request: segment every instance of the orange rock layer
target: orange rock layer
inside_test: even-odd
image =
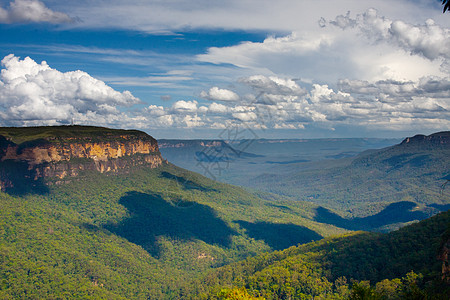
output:
[[[32,177],[36,180],[43,177],[56,177],[61,179],[69,176],[71,177],[79,175],[80,171],[87,170],[95,170],[102,173],[107,172],[127,172],[131,167],[142,166],[153,168],[160,166],[163,162],[156,140],[150,137],[146,139],[139,139],[135,137],[128,137],[120,136],[117,141],[99,142],[93,142],[87,138],[85,143],[79,140],[73,141],[68,140],[50,143],[50,142],[28,147],[21,145],[10,144],[0,152],[0,161],[5,162],[10,161],[28,165],[28,170],[32,173]]]
[[[127,156],[132,156],[136,154],[155,154],[160,152],[155,141],[154,145],[150,142],[140,140],[138,141],[95,143],[84,143],[50,144],[21,149],[17,146],[8,146],[5,154],[2,158],[2,161],[9,159],[16,160],[27,161],[31,164],[36,164],[65,161],[69,161],[74,158],[87,158],[96,161],[106,161],[113,158],[119,158]]]

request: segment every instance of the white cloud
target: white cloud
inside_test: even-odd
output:
[[[430,19],[422,21],[422,25],[413,25],[402,19],[393,20],[385,16],[380,15],[376,9],[369,9],[353,18],[350,13],[336,17],[331,21],[321,20],[322,28],[315,21],[316,27],[306,30],[299,28],[286,35],[278,37],[268,37],[262,42],[244,42],[236,45],[225,47],[210,47],[205,54],[197,55],[197,61],[218,64],[228,64],[266,76],[280,77],[301,78],[314,82],[327,83],[332,86],[340,79],[347,78],[351,79],[378,80],[384,79],[407,80],[416,80],[424,76],[443,76],[447,73],[450,48],[450,30]]]
[[[247,105],[230,103],[226,103],[220,108],[224,112],[231,113],[232,118],[253,128],[286,129],[304,129],[313,126],[326,128],[330,131],[337,126],[347,126],[370,129],[387,130],[418,130],[422,128],[441,130],[450,124],[450,78],[425,77],[417,81],[405,81],[385,80],[381,81],[341,80],[338,85],[339,89],[333,89],[327,85],[313,84],[307,92],[298,93],[299,88],[281,89],[265,76],[253,76],[251,80],[240,80],[239,82],[252,88],[257,95],[262,91],[271,91],[275,94],[269,94],[277,100],[267,104],[256,100]],[[284,83],[290,82],[289,78],[285,79]]]
[[[406,81],[384,80],[372,82],[357,80],[343,80],[339,81],[338,85],[340,89],[346,92],[354,94],[377,97],[384,100],[390,99],[395,102],[401,102],[408,101],[415,97],[426,97],[435,99],[444,98],[450,98],[450,78],[443,78],[427,76],[421,78],[417,81]]]
[[[177,113],[193,113],[197,112],[197,106],[198,102],[194,100],[192,101],[187,101],[182,100],[175,102],[172,106],[172,111],[176,112]]]
[[[135,97],[128,91],[120,92],[116,91],[102,82],[81,71],[76,71],[63,73],[53,69],[44,61],[39,64],[27,56],[23,61],[11,53],[1,61],[3,68],[0,77],[0,111],[4,122],[22,121],[27,120],[36,122],[51,123],[59,121],[68,121],[73,117],[82,114],[94,113],[98,115],[120,115],[117,106],[128,106],[139,103],[139,99]]]
[[[157,118],[158,127],[171,127],[174,123],[173,116],[169,115],[165,115]],[[146,124],[147,126],[149,125],[147,124]]]
[[[356,0],[334,1],[332,6],[328,0],[281,0],[277,1],[260,0],[256,6],[254,1],[240,1],[232,0],[224,2],[218,1],[199,0],[188,2],[182,0],[160,1],[133,1],[113,0],[107,1],[91,0],[89,1],[76,1],[64,2],[64,6],[75,15],[82,16],[83,21],[75,25],[90,28],[99,28],[110,27],[164,33],[179,32],[185,29],[194,30],[200,28],[234,30],[253,30],[273,32],[289,32],[303,29],[310,30],[321,17],[332,18],[349,10],[353,12],[364,11],[371,7],[377,7],[383,12],[407,18],[412,22],[423,19],[442,15],[439,3],[421,1],[401,0],[394,1],[386,0],[376,0],[366,1]],[[266,21],[270,15],[270,22]],[[445,20],[445,16],[441,18]]]
[[[379,16],[377,10],[373,9],[369,9],[364,13],[359,15],[354,19],[351,18],[349,12],[346,16],[341,15],[328,23],[344,29],[356,28],[368,38],[377,41],[394,42],[400,47],[414,54],[420,54],[431,60],[441,57],[450,58],[450,30],[436,24],[434,20],[429,19],[422,25],[413,25],[400,20],[393,21],[383,16]]]
[[[126,2],[113,0],[107,2],[95,0],[65,3],[52,2],[51,8],[83,17],[83,23],[70,24],[65,27],[122,28],[152,32],[171,32],[185,28],[196,29],[220,28],[245,30],[255,29],[275,34],[259,42],[244,42],[226,47],[213,47],[194,57],[190,54],[157,53],[143,50],[110,49],[70,46],[45,46],[53,53],[72,55],[81,54],[103,62],[120,63],[121,67],[146,70],[142,77],[120,76],[95,79],[81,71],[62,73],[49,67],[46,63],[37,64],[30,59],[24,59],[18,68],[8,67],[5,60],[0,82],[0,122],[11,124],[16,121],[29,124],[54,123],[72,116],[88,124],[132,124],[149,128],[223,128],[229,124],[245,124],[253,128],[298,129],[319,126],[331,128],[341,125],[390,129],[393,123],[395,129],[422,126],[426,128],[441,128],[449,125],[450,71],[448,18],[443,18],[440,10],[436,12],[409,0],[339,1],[332,5],[322,0],[291,1],[281,0],[277,2],[262,0],[257,7],[250,1],[231,1],[225,6],[221,3],[201,0],[194,4],[181,1]],[[141,111],[123,112],[123,107],[135,104],[138,100],[128,92],[118,92],[107,86],[103,81],[119,86],[158,87],[157,95],[172,95],[173,101],[149,106]],[[0,20],[11,20],[13,5],[6,9],[0,9]],[[205,99],[185,100],[190,95],[199,95]],[[35,13],[41,21],[46,21],[42,13]],[[22,15],[22,22],[35,22]],[[232,86],[233,91],[219,86]],[[274,16],[267,23],[267,15]],[[172,98],[162,96],[166,101]],[[378,11],[367,8],[377,7]]]
[[[260,63],[263,61],[269,63],[279,55],[283,55],[287,57],[301,57],[313,53],[330,44],[333,38],[331,36],[318,33],[300,35],[294,32],[289,35],[281,37],[268,37],[262,42],[244,42],[238,45],[220,48],[216,47],[209,48],[206,54],[201,54],[196,57],[199,61],[217,64],[232,64],[239,67],[246,68],[259,68],[262,70],[266,67]]]
[[[212,113],[226,113],[228,110],[226,105],[225,107],[225,105],[213,102],[213,103],[210,104],[208,108],[208,111]]]
[[[179,100],[168,106],[150,105],[140,111],[122,112],[120,108],[136,104],[140,101],[128,92],[118,92],[100,81],[81,71],[63,73],[53,69],[44,62],[38,64],[29,57],[21,60],[13,55],[3,58],[0,85],[0,117],[3,125],[26,125],[57,124],[75,118],[78,122],[83,124],[141,128],[224,128],[228,126],[245,125],[257,129],[291,129],[300,130],[315,127],[331,129],[340,126],[389,130],[410,130],[424,128],[434,128],[441,130],[442,126],[450,126],[450,79],[446,77],[425,76],[415,81],[411,80],[405,81],[388,79],[375,81],[343,79],[339,81],[336,87],[325,84],[300,85],[298,81],[288,77],[255,75],[239,79],[236,83],[237,90],[253,93],[238,98],[244,100],[239,102],[233,101],[213,102],[205,106],[195,100]]]
[[[416,26],[400,21],[393,22],[390,29],[392,36],[397,40],[398,44],[414,53],[419,53],[430,59],[435,59],[441,57],[450,58],[450,30],[443,28],[435,24],[434,20],[428,19],[425,25]]]
[[[46,7],[44,3],[38,0],[16,0],[10,3],[9,7],[5,9],[0,7],[0,23],[38,23],[42,22],[55,23],[64,23],[73,22],[73,19],[66,14],[61,12],[57,12],[50,9]]]
[[[291,79],[285,79],[274,76],[267,77],[262,75],[254,75],[249,77],[240,79],[240,82],[245,84],[251,87],[259,92],[266,94],[281,95],[293,95],[297,96],[306,94],[306,90],[300,87],[296,82]]]
[[[237,119],[244,122],[255,121],[257,120],[257,115],[253,112],[235,112],[237,113],[233,113],[232,116]]]
[[[156,116],[158,117],[166,115],[166,112],[163,106],[150,105],[148,108],[144,109],[144,113],[147,113],[151,115],[152,116]]]
[[[187,115],[183,117],[182,121],[184,126],[188,128],[201,127],[202,127],[206,124],[205,123],[199,116],[195,115]]]
[[[214,101],[235,101],[239,100],[239,96],[234,92],[230,90],[226,89],[221,89],[217,87],[211,87],[208,92],[203,91],[199,94],[202,98]]]

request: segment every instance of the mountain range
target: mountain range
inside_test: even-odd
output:
[[[349,280],[338,285],[352,293],[351,277],[364,288],[364,280],[379,280],[408,275],[410,265],[426,279],[417,285],[420,292],[431,293],[424,285],[438,285],[441,274],[439,261],[430,253],[445,249],[448,214],[441,214],[431,219],[388,234],[372,233],[355,233],[354,230],[387,230],[420,220],[447,209],[450,202],[444,184],[448,178],[448,133],[412,137],[397,145],[338,159],[309,161],[274,165],[289,168],[270,174],[259,174],[247,180],[256,182],[252,189],[222,183],[179,167],[166,160],[162,149],[184,149],[189,142],[195,150],[201,147],[218,147],[235,153],[234,159],[267,159],[263,154],[253,153],[251,146],[237,153],[235,147],[224,141],[184,141],[180,143],[157,141],[143,132],[84,126],[61,126],[57,127],[0,128],[0,299],[61,299],[72,298],[95,299],[175,299],[200,298],[225,299],[237,291],[251,297],[277,298],[273,285],[256,287],[261,272],[269,272],[276,281],[281,275],[274,272],[272,263],[281,264],[295,278],[307,273],[311,282],[330,287],[313,292],[314,285],[296,294],[285,294],[294,299],[307,299],[336,291],[336,280],[344,276]],[[390,262],[389,272],[381,272],[383,265],[365,264],[370,272],[358,272],[361,259],[371,259],[370,255],[359,258],[362,246],[369,253],[379,253],[376,261]],[[383,252],[374,247],[393,239],[432,245],[425,254],[419,247],[398,246],[394,241]],[[360,187],[365,194],[342,202],[344,196],[366,179],[368,183]],[[289,286],[298,281],[278,281],[280,291]],[[395,187],[402,196],[385,200]],[[309,196],[312,189],[320,191],[319,197]],[[198,162],[207,158],[199,153],[194,159]],[[390,248],[398,249],[398,254],[390,256]],[[305,163],[317,165],[295,168]],[[370,204],[364,213],[364,200]],[[415,264],[404,257],[414,257]],[[255,264],[248,269],[239,266]],[[326,179],[317,183],[319,175]],[[287,261],[296,261],[293,268]],[[421,232],[414,237],[411,232]],[[345,266],[355,266],[344,271]]]

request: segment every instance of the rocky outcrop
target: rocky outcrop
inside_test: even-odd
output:
[[[114,130],[96,127],[72,126],[63,126],[58,128],[57,134],[53,135],[47,132],[54,127],[40,127],[28,136],[26,135],[30,128],[22,128],[23,132],[18,128],[11,129],[9,134],[7,128],[0,131],[0,147],[0,186],[3,190],[14,186],[14,182],[22,175],[25,179],[36,180],[43,178],[62,178],[78,176],[82,171],[96,171],[102,173],[109,172],[114,173],[127,172],[134,167],[141,166],[153,168],[160,166],[163,162],[156,140],[143,132],[137,131]],[[26,138],[26,142],[16,143],[15,141]]]
[[[409,137],[403,140],[401,144],[399,145],[404,146],[411,146],[430,145],[428,146],[444,145],[448,147],[450,143],[450,131],[445,131],[447,132],[440,132],[432,134],[428,136],[422,135],[416,135],[413,137]]]

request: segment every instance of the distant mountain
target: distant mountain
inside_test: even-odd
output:
[[[180,166],[196,164],[197,166],[204,163],[206,164],[211,163],[213,164],[219,162],[230,162],[239,159],[262,157],[262,155],[258,155],[240,150],[239,148],[235,148],[225,141],[221,140],[171,140],[159,139],[159,146],[165,157],[172,162]]]
[[[248,178],[267,172],[283,173],[293,168],[309,168],[316,165],[316,162],[325,159],[335,159],[353,157],[366,149],[381,148],[395,144],[401,141],[396,139],[368,139],[357,138],[353,139],[274,139],[216,140],[158,140],[162,155],[173,163],[189,170],[197,172],[214,179],[233,184],[246,185]]]
[[[264,200],[238,187],[220,183],[168,163],[164,163],[155,140],[143,132],[79,126],[16,128],[0,128],[1,142],[1,155],[0,172],[4,186],[0,192],[0,299],[7,299],[173,299],[179,296],[179,291],[189,287],[192,281],[210,270],[260,253],[308,242],[348,231],[332,225],[315,222],[312,217],[317,206],[302,202],[274,201]]]
[[[428,136],[422,135],[417,135],[413,137],[409,138],[407,138],[399,145],[404,147],[423,146],[435,147],[444,146],[448,147],[450,143],[450,131],[443,131],[445,132],[440,132],[432,134]]]
[[[0,193],[0,299],[187,299],[190,293],[195,298],[198,280],[214,269],[257,255],[275,255],[271,251],[316,241],[309,246],[315,254],[315,245],[335,245],[321,240],[334,235],[347,233],[369,223],[379,226],[391,225],[392,221],[405,222],[413,220],[412,216],[426,217],[426,212],[410,200],[391,204],[375,215],[349,219],[317,204],[263,192],[251,193],[240,187],[224,184],[165,162],[154,139],[143,132],[80,126],[60,126],[56,127],[0,128],[0,175],[2,186]],[[377,151],[344,160],[330,160],[338,164],[325,170],[329,177],[339,170],[338,165],[348,164],[346,168],[362,171],[374,170],[382,174],[396,174],[397,170],[403,171],[411,181],[414,174],[407,168],[398,168],[396,159],[382,162],[400,153],[393,150],[392,154],[376,157]],[[279,162],[243,146],[237,152],[234,144],[211,141],[186,144],[181,149],[192,148],[194,152],[201,152],[198,159],[209,159],[208,146],[225,151],[245,169],[243,154],[256,163],[258,159]],[[443,157],[447,150],[431,151],[420,154],[415,153],[397,161],[412,168],[427,166],[432,175],[417,172],[421,177],[414,182],[434,179],[439,168],[448,169]],[[348,257],[338,256],[341,261],[331,260],[338,266],[352,265],[352,258],[361,261],[358,255],[363,252],[359,248]],[[312,288],[323,283],[329,269],[324,267],[324,272],[318,279],[311,272]],[[429,200],[427,210],[438,210],[445,206],[445,199],[441,201]],[[327,187],[331,191],[341,192],[343,181]],[[411,263],[393,260],[395,267],[402,270]],[[292,167],[303,163],[281,164],[269,163],[278,167]],[[320,248],[323,253],[338,254],[332,248]],[[415,155],[429,155],[425,160],[414,160]],[[346,173],[346,180],[358,180],[350,173]],[[309,271],[309,263],[295,267]],[[210,161],[209,167],[225,161]],[[311,171],[317,170],[320,163],[316,161]],[[281,281],[277,285],[283,290],[286,285]],[[360,242],[365,235],[359,235],[354,238]],[[439,167],[435,162],[436,157],[442,161]],[[400,217],[395,213],[400,210],[404,212]],[[307,184],[315,181],[308,176]],[[447,196],[438,189],[437,194]],[[381,195],[381,189],[373,189]],[[265,144],[265,149],[274,149]]]
[[[258,189],[300,200],[309,201],[340,212],[344,216],[352,216],[360,219],[346,220],[348,229],[370,229],[383,227],[380,219],[369,218],[365,220],[372,222],[363,224],[365,218],[371,215],[378,214],[379,218],[396,220],[400,223],[416,219],[422,219],[439,211],[444,211],[450,208],[450,194],[448,190],[442,188],[450,173],[450,153],[449,132],[443,132],[425,136],[421,135],[406,139],[399,144],[378,150],[372,150],[364,152],[352,159],[328,161],[322,164],[323,168],[300,170],[292,169],[284,174],[274,173],[268,173],[251,178],[243,185],[248,185]],[[317,212],[317,220],[343,226],[344,219],[328,210],[322,209]],[[405,210],[392,210],[388,218],[381,211],[396,202],[411,203],[403,206]],[[399,212],[395,218],[395,211]],[[405,213],[411,217],[405,217]]]

